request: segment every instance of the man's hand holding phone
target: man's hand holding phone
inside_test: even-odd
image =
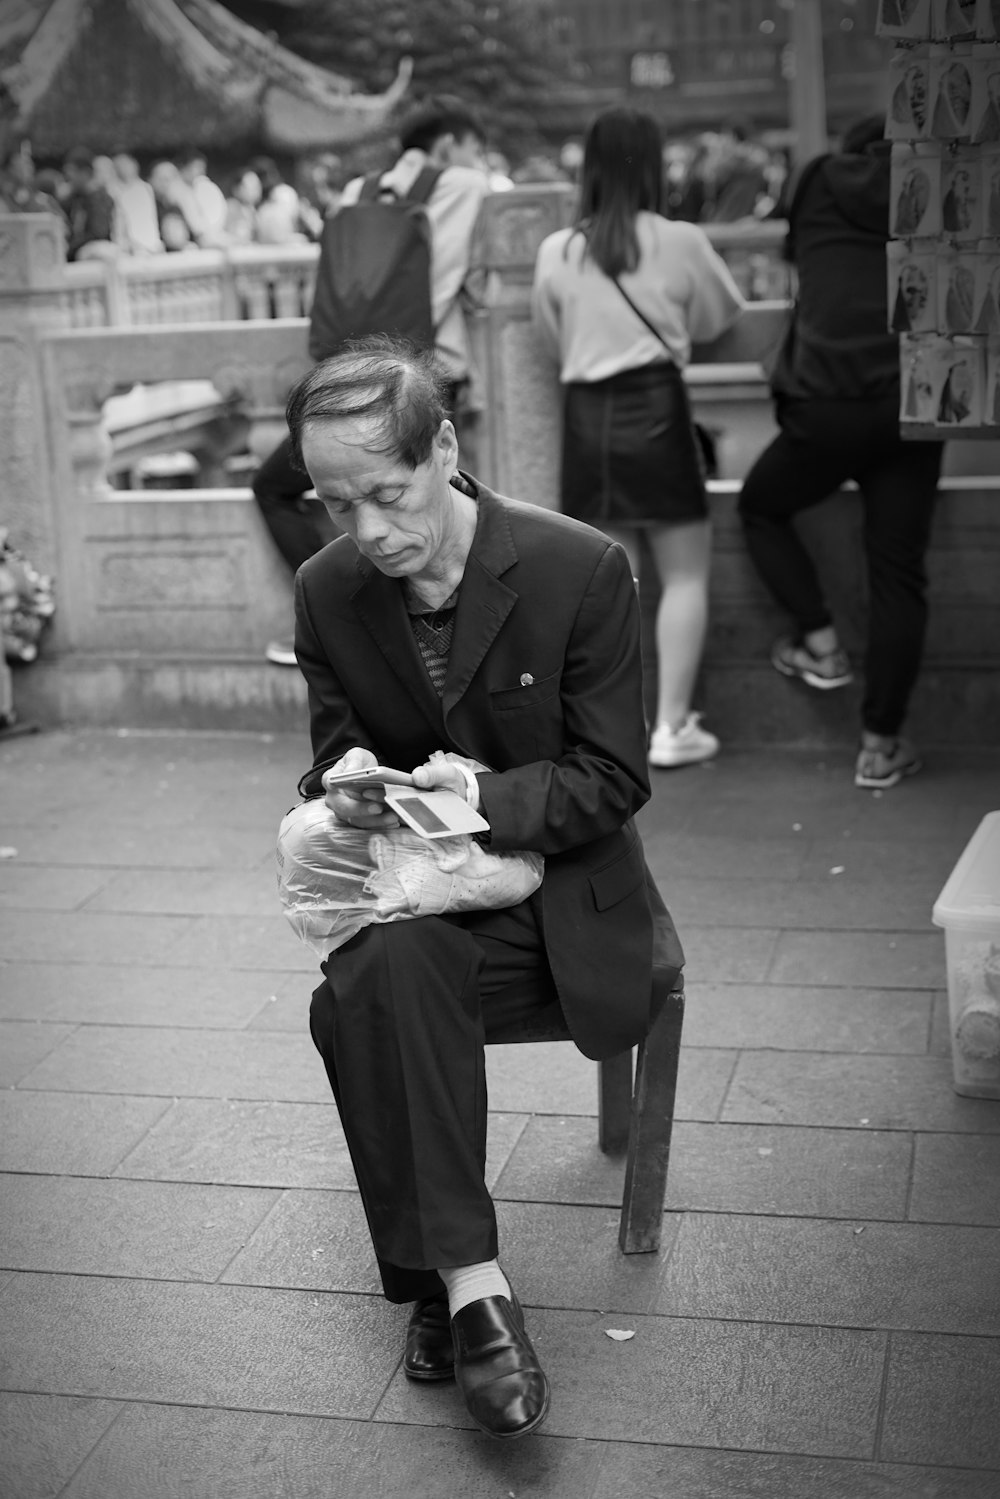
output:
[[[331,785],[331,781],[350,772],[363,772],[377,769],[378,760],[371,750],[356,746],[350,750],[333,766],[323,774],[322,780],[325,790],[325,802],[339,820],[352,826],[364,829],[381,830],[400,826],[400,819],[385,803],[385,782],[373,782],[370,786],[352,782],[346,786]]]

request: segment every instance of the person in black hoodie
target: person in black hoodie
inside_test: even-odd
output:
[[[921,766],[913,745],[900,734],[921,662],[927,617],[925,556],[930,537],[943,443],[903,441],[899,424],[899,341],[888,330],[886,256],[889,219],[890,143],[883,140],[884,118],[872,115],[846,131],[840,153],[818,157],[803,168],[790,200],[787,252],[798,272],[798,293],[792,321],[771,376],[779,434],[754,463],[744,482],[738,507],[750,556],[766,587],[794,621],[793,634],[776,642],[770,659],[778,671],[821,691],[851,683],[851,665],[841,645],[813,562],[794,526],[794,517],[853,479],[862,493],[869,610],[856,786],[888,788]]]

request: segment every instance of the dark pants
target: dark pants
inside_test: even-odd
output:
[[[313,486],[308,475],[291,462],[291,438],[287,435],[264,461],[253,480],[253,492],[263,518],[280,553],[293,573],[329,540],[329,528],[322,525],[325,512],[319,501],[305,497]]]
[[[307,473],[291,463],[291,438],[287,434],[257,470],[252,483],[253,492],[262,516],[281,555],[294,574],[303,563],[329,541],[331,532],[321,502],[305,497],[313,486]],[[461,384],[448,385],[446,400],[449,414],[453,413]]]
[[[900,438],[896,396],[869,401],[779,401],[776,413],[781,431],[755,463],[745,479],[739,505],[749,553],[765,585],[793,619],[800,635],[832,624],[815,566],[792,523],[797,514],[835,492],[846,479],[855,480],[862,494],[869,601],[869,615],[862,714],[863,728],[882,735],[894,736],[903,724],[922,658],[927,616],[925,556],[929,542],[943,445]]]
[[[485,1182],[487,1107],[484,1046],[486,1038],[527,1017],[557,1019],[560,1013],[531,900],[509,909],[409,920],[366,928],[323,964],[325,979],[313,994],[310,1030],[326,1066],[346,1136],[388,1299],[400,1303],[439,1293],[443,1286],[435,1268],[475,1263],[497,1257],[496,1215]]]

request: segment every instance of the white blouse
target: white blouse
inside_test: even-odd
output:
[[[583,234],[566,228],[547,237],[538,249],[532,295],[532,318],[544,342],[559,361],[561,382],[595,382],[627,370],[666,360],[664,346],[633,312],[612,280],[586,255]],[[746,305],[726,265],[699,226],[644,211],[636,215],[640,257],[637,269],[618,278],[630,297],[661,333],[679,369],[690,360],[692,342],[710,342],[728,329]]]

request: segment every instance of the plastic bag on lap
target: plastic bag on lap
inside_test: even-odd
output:
[[[280,824],[277,848],[277,885],[284,912],[296,934],[323,960],[367,925],[479,909],[498,909],[519,903],[541,886],[544,858],[533,851],[490,852],[468,835],[430,841],[404,827],[376,831],[355,828],[338,821],[321,797],[293,807]]]

